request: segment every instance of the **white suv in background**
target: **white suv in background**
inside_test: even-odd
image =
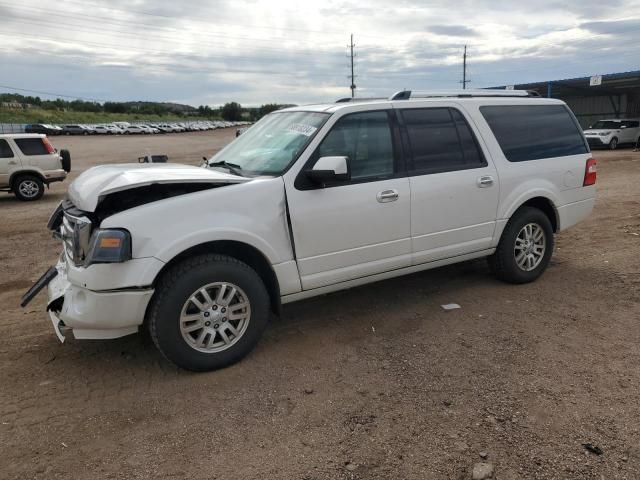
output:
[[[239,360],[255,346],[272,313],[279,313],[282,304],[453,263],[485,257],[498,279],[518,284],[534,281],[547,269],[553,250],[554,234],[586,219],[594,205],[596,168],[585,139],[571,110],[559,100],[530,97],[527,92],[482,90],[420,94],[404,91],[387,99],[294,107],[268,114],[200,168],[182,165],[105,165],[85,171],[69,186],[68,197],[54,212],[47,226],[62,240],[63,252],[58,262],[22,297],[23,306],[48,283],[48,311],[59,338],[68,327],[79,339],[110,339],[134,333],[144,324],[158,348],[170,360],[183,368],[200,371],[223,367]]]
[[[0,139],[0,190],[13,192],[18,199],[25,201],[37,200],[43,196],[45,186],[53,182],[63,181],[70,170],[70,154],[66,149],[58,153],[44,134],[1,134]]]
[[[640,141],[640,119],[610,119],[608,120],[599,120],[584,131],[585,136],[588,142],[591,147],[606,147],[612,150],[616,149],[620,145],[637,145]]]

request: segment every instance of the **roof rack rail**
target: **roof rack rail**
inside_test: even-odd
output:
[[[341,103],[358,102],[363,101],[382,100],[388,100],[388,98],[386,97],[360,97],[356,98],[348,97],[337,99],[335,103]]]
[[[406,100],[420,98],[438,98],[449,97],[462,98],[485,97],[540,97],[539,93],[534,91],[518,90],[477,89],[471,90],[445,90],[423,91],[414,91],[408,90],[400,91],[391,96],[388,100]]]

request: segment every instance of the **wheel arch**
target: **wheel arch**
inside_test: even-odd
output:
[[[171,260],[166,263],[158,273],[154,280],[154,286],[163,274],[174,265],[187,258],[198,255],[214,253],[223,255],[227,255],[243,262],[255,270],[262,280],[268,292],[273,313],[279,315],[281,311],[281,303],[279,283],[275,272],[266,256],[259,250],[255,247],[243,242],[232,240],[216,240],[192,246],[174,256]]]
[[[548,217],[553,229],[554,234],[558,232],[559,224],[559,219],[557,210],[554,204],[549,198],[541,196],[537,196],[529,199],[520,205],[513,213],[514,214],[523,207],[531,207],[536,208],[540,210]]]
[[[11,189],[13,189],[14,183],[20,176],[27,175],[32,175],[38,177],[44,184],[48,183],[44,175],[39,171],[35,169],[22,169],[14,171],[10,174],[9,181],[9,185]]]

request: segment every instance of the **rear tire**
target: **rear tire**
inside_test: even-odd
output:
[[[506,225],[495,253],[488,258],[489,264],[492,271],[499,279],[508,283],[519,284],[533,282],[546,270],[551,258],[554,244],[553,229],[550,220],[541,210],[531,207],[521,207],[511,218]]]
[[[18,199],[22,201],[34,201],[40,199],[44,193],[44,183],[40,178],[34,175],[21,175],[14,180],[12,187],[13,192]]]
[[[170,361],[183,369],[200,372],[223,368],[239,361],[254,348],[268,322],[270,311],[269,297],[263,281],[251,267],[231,257],[213,254],[207,254],[186,259],[168,270],[159,281],[148,312],[148,324],[151,337],[162,354]]]

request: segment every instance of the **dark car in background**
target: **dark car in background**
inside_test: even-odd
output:
[[[83,125],[75,124],[70,125],[64,125],[62,129],[62,133],[66,135],[90,135],[96,133],[93,129]]]
[[[25,133],[30,133],[45,134],[49,136],[58,135],[62,134],[62,129],[59,127],[55,127],[51,125],[45,124],[31,124],[25,126]]]

